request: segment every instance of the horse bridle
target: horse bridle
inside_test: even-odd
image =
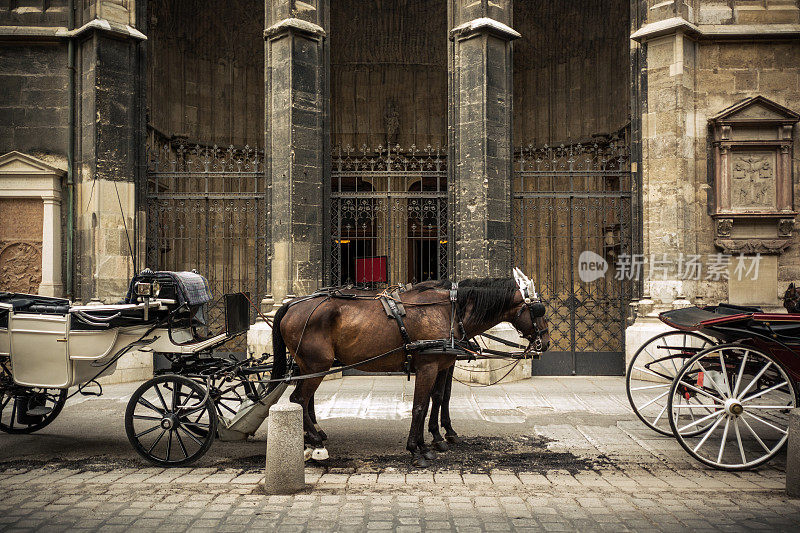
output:
[[[523,298],[523,302],[516,314],[513,320],[517,320],[526,308],[529,313],[534,332],[529,336],[524,335],[519,329],[514,326],[518,333],[529,342],[529,346],[533,346],[537,352],[541,352],[543,347],[542,335],[549,332],[549,327],[539,328],[536,319],[545,315],[545,307],[538,295],[534,291],[534,295],[531,295],[528,286],[521,286],[519,290]]]

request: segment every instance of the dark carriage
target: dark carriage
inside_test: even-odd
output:
[[[699,461],[718,469],[741,470],[755,467],[768,461],[782,449],[787,439],[790,409],[797,407],[800,378],[800,314],[764,313],[761,308],[721,304],[717,306],[683,308],[662,313],[658,317],[673,330],[655,336],[639,348],[629,364],[627,376],[627,393],[635,413],[647,426],[664,435],[674,435],[685,450]]]

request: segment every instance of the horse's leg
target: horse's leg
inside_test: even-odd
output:
[[[439,371],[437,375],[431,396],[431,411],[429,421],[428,429],[433,438],[433,446],[436,451],[446,451],[450,448],[441,435],[439,428],[439,410],[442,404],[446,382],[448,378],[448,369]]]
[[[454,366],[451,366],[447,371],[447,376],[445,380],[444,389],[441,407],[441,424],[445,431],[445,439],[452,444],[459,444],[463,441],[454,430],[452,426],[449,409],[450,405],[451,394],[454,370]]]
[[[424,445],[424,423],[432,390],[438,371],[437,361],[432,361],[417,365],[412,412],[412,420],[406,448],[412,453],[412,465],[423,468],[429,465],[429,460],[435,458],[435,454]]]
[[[309,402],[322,380],[322,377],[309,379],[299,381],[295,389],[290,396],[290,401],[298,404],[302,406],[303,410],[304,441],[307,448],[320,449],[324,448],[323,440],[317,431],[309,414]]]
[[[308,409],[311,420],[320,437],[324,441],[328,440],[326,433],[321,429],[317,421],[315,411],[314,398],[313,394],[309,401],[309,405]]]

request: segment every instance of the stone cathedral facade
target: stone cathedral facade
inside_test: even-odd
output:
[[[722,301],[776,308],[788,283],[800,280],[800,244],[795,230],[800,152],[794,147],[800,110],[800,1],[791,0],[587,0],[579,2],[532,0],[11,0],[0,3],[0,290],[60,295],[84,301],[120,299],[133,272],[142,268],[201,271],[217,293],[246,290],[268,310],[288,296],[306,294],[321,286],[351,284],[375,287],[428,279],[504,276],[518,265],[536,281],[549,310],[554,352],[533,364],[538,374],[621,374],[628,351],[657,327],[656,313],[673,307]],[[211,321],[220,321],[220,308],[211,306]]]

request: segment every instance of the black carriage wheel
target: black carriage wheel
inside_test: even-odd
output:
[[[67,397],[67,389],[27,387],[14,384],[8,359],[4,358],[0,362],[0,431],[13,434],[28,434],[39,430],[50,424],[59,414],[65,405]]]
[[[685,362],[699,352],[715,344],[714,340],[695,332],[674,330],[655,335],[638,348],[630,362],[626,374],[626,391],[629,402],[635,414],[646,426],[662,435],[673,436],[667,411],[668,396],[673,379]]]
[[[192,463],[204,455],[211,445],[216,434],[217,419],[213,404],[203,386],[188,378],[177,375],[161,375],[147,381],[136,390],[128,403],[125,414],[125,430],[131,444],[138,453],[150,462],[159,466],[178,466]]]
[[[261,400],[266,396],[266,386],[258,382],[270,377],[262,372],[255,372],[245,376],[238,376],[233,381],[228,381],[218,378],[211,378],[211,398],[214,404],[218,419],[223,418],[230,419],[237,414],[242,404],[249,400],[254,400],[249,395],[254,395],[256,399]]]

